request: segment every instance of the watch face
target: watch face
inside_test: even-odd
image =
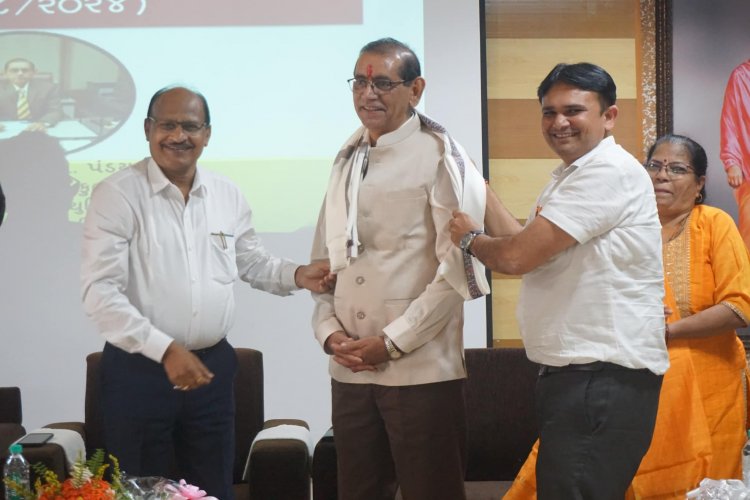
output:
[[[475,235],[472,232],[465,234],[460,241],[460,247],[462,250],[466,250],[473,239]]]

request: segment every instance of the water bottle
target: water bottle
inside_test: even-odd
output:
[[[747,488],[750,488],[750,430],[748,430],[748,440],[744,446],[742,452],[742,478],[744,483]]]
[[[30,486],[30,475],[29,466],[22,454],[22,445],[18,444],[14,444],[9,447],[10,455],[5,463],[4,472],[4,478],[13,480],[17,484],[23,488],[28,489]],[[5,500],[22,500],[23,496],[19,495],[5,483]]]

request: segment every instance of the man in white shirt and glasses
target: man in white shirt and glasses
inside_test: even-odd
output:
[[[251,222],[251,211],[241,192],[231,181],[196,165],[212,134],[207,100],[199,93],[180,86],[158,90],[150,102],[144,128],[152,156],[110,176],[94,188],[84,227],[82,278],[84,307],[106,341],[102,361],[102,387],[106,445],[127,473],[138,476],[168,476],[172,452],[181,477],[223,500],[233,498],[234,415],[233,384],[237,361],[226,336],[232,324],[234,308],[233,283],[239,278],[262,290],[284,296],[302,287],[321,293],[329,288],[327,264],[300,265],[271,255],[262,247]]]

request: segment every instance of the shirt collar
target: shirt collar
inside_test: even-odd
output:
[[[24,86],[20,87],[13,85],[13,86],[18,94],[18,92],[22,92],[26,95],[28,95],[28,91],[29,83],[27,82]]]
[[[602,150],[607,148],[615,144],[614,136],[608,136],[603,139],[591,150],[574,161],[569,165],[562,163],[551,172],[555,178],[573,171],[579,167],[584,166],[592,158]]]
[[[173,184],[165,175],[153,158],[150,158],[148,164],[148,180],[153,192],[157,193]],[[190,191],[190,195],[203,196],[206,192],[206,186],[203,181],[200,168],[197,168],[193,184]]]
[[[398,143],[406,138],[418,129],[420,125],[420,121],[416,113],[413,113],[411,117],[406,120],[399,128],[391,132],[385,134],[379,137],[376,143],[377,147],[388,146]],[[369,131],[368,133],[368,140],[369,138]]]

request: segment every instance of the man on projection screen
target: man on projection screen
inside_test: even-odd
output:
[[[485,203],[485,182],[464,151],[447,133],[443,127],[415,111],[425,86],[417,57],[409,47],[393,39],[383,39],[367,44],[361,51],[350,82],[355,110],[362,124],[339,151],[333,167],[312,250],[312,259],[330,259],[331,271],[337,273],[336,293],[314,294],[316,302],[313,320],[315,335],[330,358],[329,370],[332,378],[332,418],[338,462],[338,499],[365,500],[393,498],[399,485],[404,498],[439,500],[465,499],[466,431],[464,400],[463,301],[489,293],[482,264],[452,247],[447,227],[452,211],[460,206],[482,220]]]
[[[239,189],[227,179],[197,166],[198,160],[212,133],[207,100],[199,93],[180,87],[160,89],[151,99],[144,125],[151,156],[101,181],[93,191],[84,226],[82,277],[84,307],[106,341],[102,361],[102,388],[106,447],[119,459],[122,469],[133,476],[169,476],[171,455],[174,451],[180,476],[222,500],[233,498],[234,417],[233,384],[237,360],[226,336],[232,324],[234,307],[233,285],[238,277],[259,289],[282,296],[302,287],[319,292],[327,289],[328,264],[299,265],[270,255],[262,246],[251,223],[251,211]]]
[[[63,116],[58,86],[50,81],[46,81],[35,78],[36,68],[32,61],[22,58],[15,58],[7,61],[4,67],[4,80],[0,80],[0,121],[19,121],[30,122],[25,130],[34,131],[43,131],[59,122]]]

